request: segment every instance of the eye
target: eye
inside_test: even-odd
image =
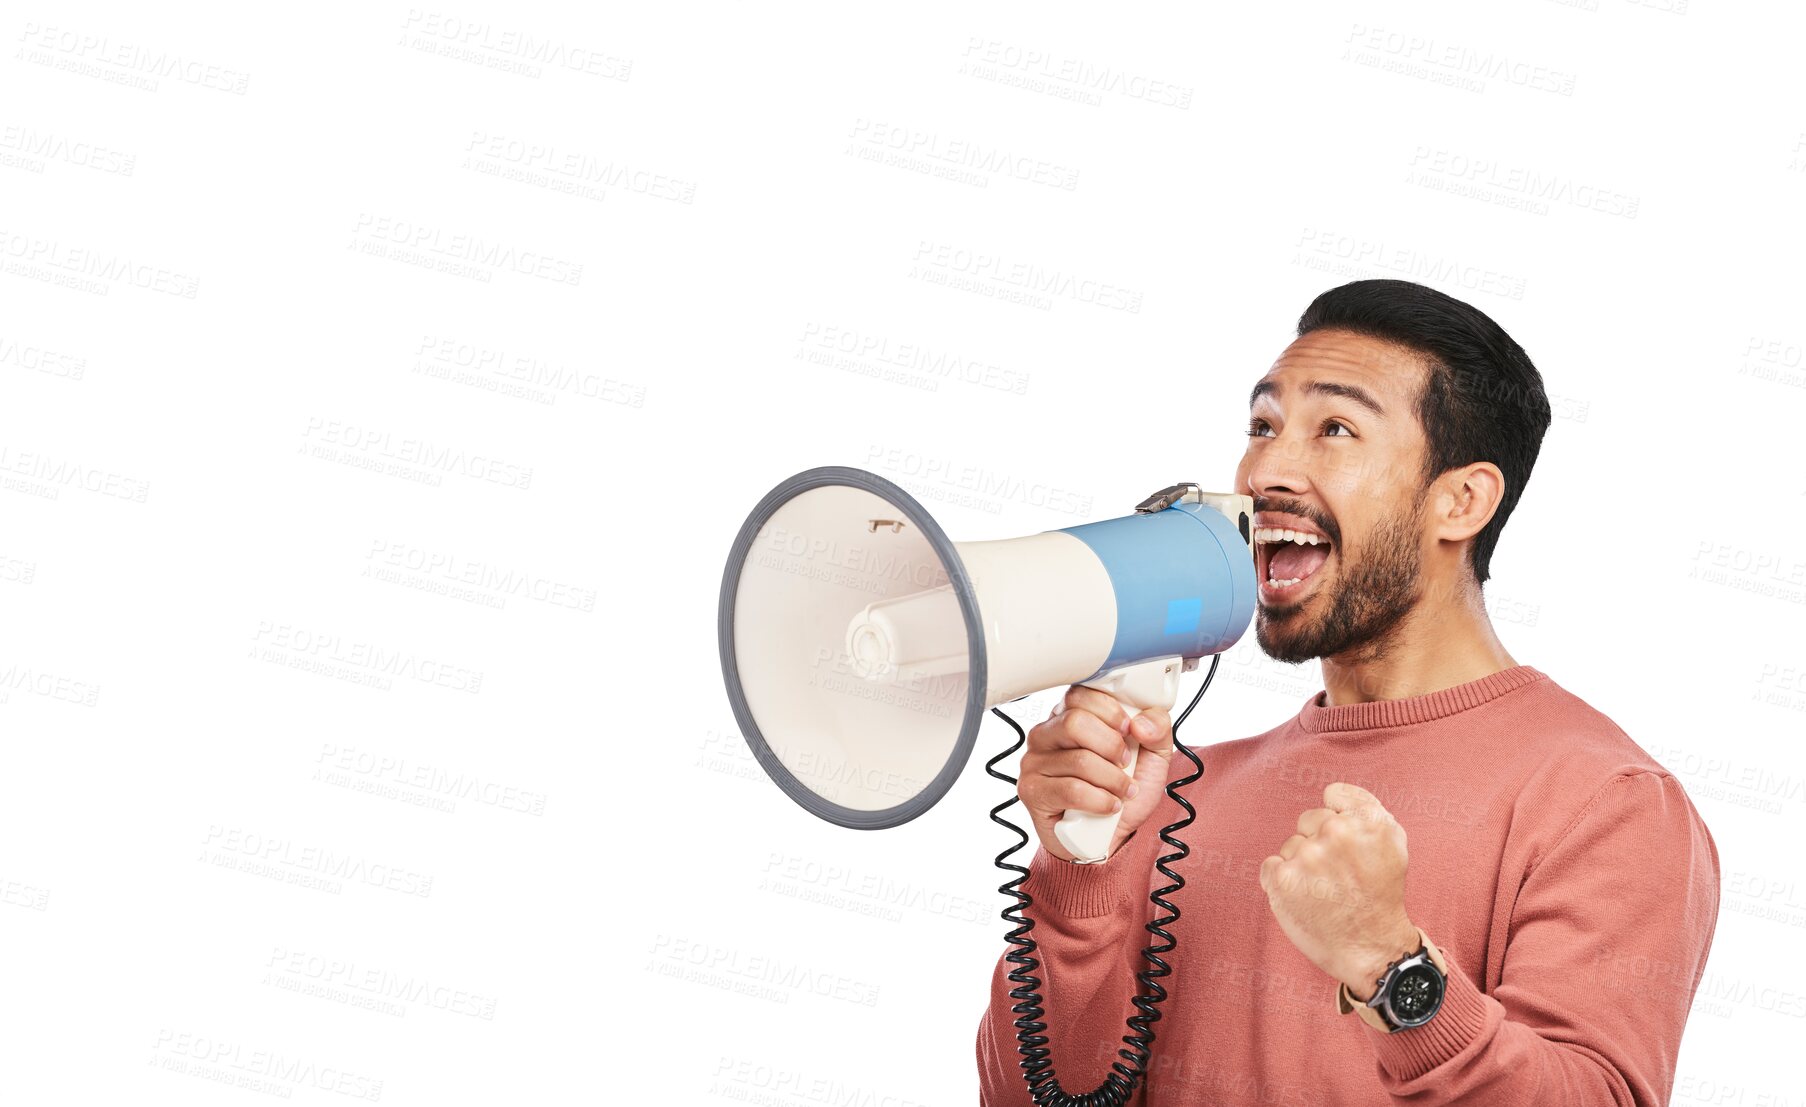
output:
[[[1247,434],[1251,437],[1267,437],[1272,435],[1271,428],[1264,419],[1254,418],[1250,422]]]
[[[1325,436],[1354,437],[1353,430],[1339,420],[1332,419],[1325,422],[1322,429]],[[1340,430],[1339,435],[1331,432],[1335,430]]]

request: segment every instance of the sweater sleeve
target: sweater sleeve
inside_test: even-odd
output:
[[[1156,829],[1134,833],[1107,861],[1089,866],[1063,861],[1037,848],[1022,888],[1034,901],[1023,913],[1034,925],[1027,935],[1037,943],[1036,958],[1049,1060],[1063,1090],[1075,1094],[1092,1091],[1107,1077],[1128,1030],[1124,1019],[1134,1012],[1131,1000],[1137,989],[1135,974],[1147,965],[1140,952],[1152,940],[1144,925],[1152,915],[1147,897],[1154,862],[1161,846]],[[981,1104],[987,1107],[1026,1107],[1033,1103],[1023,1073],[1009,974],[1017,968],[1005,958],[1015,945],[1008,943],[994,970],[988,1006],[979,1024],[976,1045]],[[1131,1104],[1144,1103],[1144,1090],[1138,1087]]]
[[[1682,1032],[1711,945],[1719,904],[1719,864],[1714,841],[1676,779],[1665,773],[1641,771],[1616,776],[1601,788],[1523,879],[1511,914],[1501,979],[1488,995],[1452,960],[1442,1010],[1424,1026],[1387,1035],[1363,1026],[1374,1046],[1381,1082],[1396,1103],[1427,1107],[1540,1103],[1656,1107],[1668,1103]]]

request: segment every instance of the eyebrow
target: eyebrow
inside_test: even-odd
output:
[[[1381,405],[1366,391],[1356,386],[1324,381],[1309,381],[1304,384],[1303,391],[1308,394],[1330,395],[1345,398],[1368,409],[1375,414],[1382,416],[1386,414]],[[1249,398],[1250,408],[1261,395],[1271,394],[1276,396],[1280,391],[1278,383],[1270,379],[1263,379],[1254,386]]]

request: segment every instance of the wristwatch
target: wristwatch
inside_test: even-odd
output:
[[[1443,1001],[1448,970],[1442,954],[1420,928],[1418,932],[1421,943],[1417,950],[1391,963],[1377,979],[1374,995],[1364,1002],[1353,999],[1344,983],[1337,990],[1338,1011],[1344,1015],[1353,1010],[1365,1022],[1377,1029],[1391,1033],[1425,1024],[1437,1013]]]

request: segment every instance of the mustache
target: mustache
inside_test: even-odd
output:
[[[1339,530],[1334,521],[1309,505],[1297,500],[1265,497],[1254,497],[1254,507],[1257,512],[1269,511],[1296,515],[1312,522],[1324,532],[1336,549],[1340,549],[1342,545]]]

